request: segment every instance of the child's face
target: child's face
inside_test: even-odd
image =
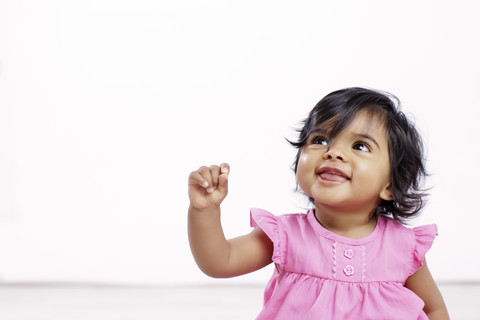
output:
[[[349,125],[330,142],[327,134],[330,128],[322,128],[317,132],[312,133],[302,150],[297,167],[297,180],[300,187],[307,195],[315,200],[316,207],[323,206],[344,211],[359,212],[359,211],[371,213],[378,205],[382,199],[387,200],[393,200],[390,188],[391,183],[388,144],[387,136],[382,122],[371,116],[368,112],[360,111]]]

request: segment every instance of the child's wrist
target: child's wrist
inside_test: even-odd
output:
[[[217,213],[221,212],[220,211],[220,205],[213,205],[205,207],[198,207],[192,204],[190,204],[189,211],[195,214],[202,215],[207,215]]]

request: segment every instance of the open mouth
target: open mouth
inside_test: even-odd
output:
[[[315,174],[322,180],[328,182],[335,182],[339,183],[349,181],[350,179],[345,173],[340,170],[333,168],[322,168]]]

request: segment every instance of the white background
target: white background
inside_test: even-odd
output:
[[[348,86],[365,86],[389,91],[401,98],[405,111],[413,114],[427,144],[431,197],[422,217],[412,224],[437,223],[440,234],[428,256],[429,265],[437,281],[480,281],[480,256],[478,248],[480,157],[479,144],[480,40],[480,5],[475,1],[212,1],[177,1],[117,0],[73,1],[1,0],[0,5],[0,282],[34,281],[169,284],[236,282],[266,282],[272,268],[232,280],[210,280],[197,269],[189,250],[186,231],[187,175],[202,164],[231,163],[230,193],[223,206],[223,222],[227,237],[249,232],[249,207],[262,207],[277,214],[303,211],[308,202],[295,192],[295,179],[290,167],[296,153],[283,138],[294,138],[297,125],[326,93]]]

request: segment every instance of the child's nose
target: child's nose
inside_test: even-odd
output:
[[[335,159],[337,160],[344,161],[347,159],[341,150],[342,149],[330,147],[325,153],[324,155],[324,159],[328,159],[331,160]]]

